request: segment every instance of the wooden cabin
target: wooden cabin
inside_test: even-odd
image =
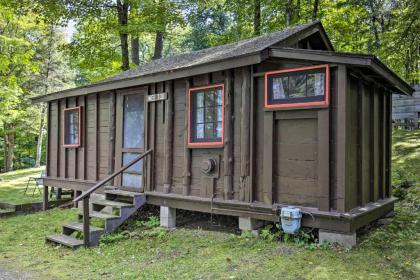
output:
[[[75,190],[86,207],[91,202],[87,199],[92,192],[105,193],[105,198],[116,203],[102,202],[103,206],[117,207],[123,197],[143,196],[145,203],[161,206],[161,221],[164,226],[175,227],[175,209],[185,209],[239,217],[239,228],[254,230],[265,221],[278,222],[280,209],[291,205],[302,210],[302,226],[320,229],[320,239],[354,244],[357,229],[392,211],[395,201],[391,194],[391,94],[412,95],[413,89],[374,56],[335,52],[320,21],[289,28],[285,30],[229,44],[153,61],[96,83],[35,98],[33,102],[46,102],[48,106],[48,141],[46,191],[50,187]],[[82,223],[73,230],[89,230],[87,209]],[[95,208],[99,213],[105,208]]]

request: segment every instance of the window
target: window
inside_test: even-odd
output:
[[[74,107],[76,108],[72,108],[64,109],[64,124],[63,129],[64,133],[63,138],[63,143],[64,147],[78,147],[80,146],[81,121],[81,107]]]
[[[328,65],[315,66],[277,71],[265,73],[265,108],[286,108],[295,107],[318,106],[328,105],[329,99],[329,70]]]
[[[188,142],[189,146],[218,146],[223,145],[224,109],[224,85],[216,85],[210,86],[189,89],[189,100],[188,137]]]

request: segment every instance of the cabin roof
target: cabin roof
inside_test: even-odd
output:
[[[228,44],[155,60],[98,82],[45,95],[32,98],[32,102],[40,102],[104,91],[136,86],[207,73],[259,63],[276,53],[288,52],[292,55],[283,57],[293,59],[293,53],[300,55],[304,52],[313,58],[321,56],[321,58],[332,57],[342,57],[343,59],[340,63],[356,64],[361,61],[360,57],[370,61],[375,61],[375,65],[379,65],[383,72],[393,79],[392,84],[396,83],[400,86],[392,86],[400,93],[409,94],[413,92],[412,88],[403,81],[383,64],[375,56],[335,52],[320,21],[315,21],[311,23],[291,27],[281,31],[275,32]],[[306,38],[315,33],[319,33],[328,51],[312,51],[290,48],[285,43],[291,38],[299,37]],[[305,59],[297,57],[295,59]]]
[[[103,81],[114,81],[127,78],[131,78],[156,73],[167,71],[171,71],[183,68],[187,68],[199,65],[228,59],[262,51],[268,47],[278,43],[295,34],[307,28],[315,25],[319,23],[318,21],[307,24],[299,25],[288,28],[282,31],[275,32],[224,45],[204,49],[170,57],[163,58],[155,60],[106,79]]]

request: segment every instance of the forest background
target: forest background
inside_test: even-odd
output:
[[[337,51],[374,54],[391,69],[412,85],[419,83],[420,11],[420,1],[416,0],[221,0],[14,0],[0,0],[0,172],[40,165],[45,162],[46,107],[42,104],[34,105],[29,101],[32,97],[94,82],[156,59],[228,43],[284,29],[293,25],[320,20]]]

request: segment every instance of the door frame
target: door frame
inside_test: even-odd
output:
[[[148,108],[147,104],[148,86],[133,89],[117,90],[116,99],[116,130],[115,153],[115,170],[122,168],[123,153],[129,152],[134,153],[142,154],[146,151],[147,133],[147,114],[148,116],[147,108]],[[143,94],[144,98],[144,131],[143,148],[124,148],[123,146],[124,134],[123,136],[124,122],[124,99],[126,95]],[[114,181],[114,185],[120,189],[130,191],[139,192],[143,192],[145,188],[147,182],[146,178],[147,172],[147,160],[143,158],[142,179],[142,185],[138,188],[122,187],[122,174],[117,176]]]

